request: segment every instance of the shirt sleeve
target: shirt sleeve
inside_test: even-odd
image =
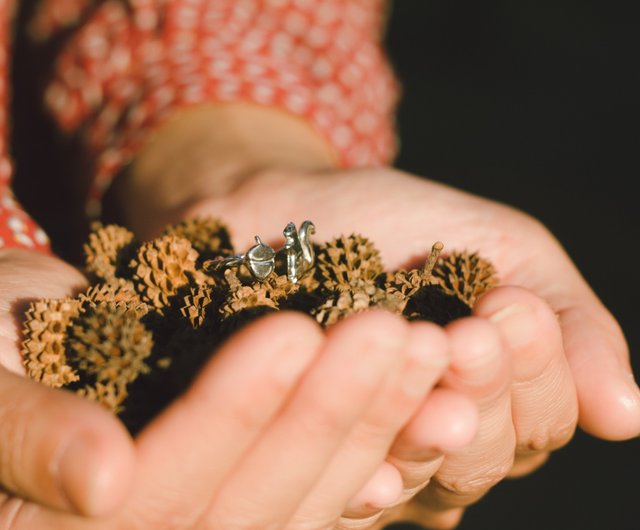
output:
[[[9,154],[8,91],[9,91],[8,74],[10,68],[9,53],[9,48],[11,13],[11,7],[6,0],[0,0],[0,249],[14,247],[24,248],[44,252],[50,252],[47,236],[24,211],[19,205],[12,193],[10,185],[12,173],[12,165]]]
[[[153,130],[178,108],[208,102],[246,102],[278,108],[306,119],[334,149],[344,167],[380,165],[391,162],[396,148],[394,117],[399,88],[381,45],[387,5],[384,0],[108,0],[96,5],[90,0],[43,0],[31,28],[34,39],[46,41],[64,25],[75,25],[57,56],[43,99],[60,129],[81,142],[93,174],[86,210],[91,217],[99,215],[101,197],[116,174],[133,159]]]

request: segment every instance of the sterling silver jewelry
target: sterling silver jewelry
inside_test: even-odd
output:
[[[288,223],[283,232],[285,239],[285,245],[277,251],[262,241],[259,236],[255,236],[256,244],[249,249],[246,254],[237,255],[213,260],[209,260],[204,263],[205,268],[236,267],[245,265],[256,280],[263,281],[275,271],[277,255],[284,254],[286,259],[287,278],[295,284],[311,270],[315,262],[315,255],[310,236],[315,233],[315,226],[312,222],[307,220],[302,223],[298,231],[293,222]]]

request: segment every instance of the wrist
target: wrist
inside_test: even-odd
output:
[[[338,167],[337,157],[328,143],[303,120],[280,110],[240,103],[226,105],[210,104],[182,109],[159,127],[128,169],[116,181],[107,198],[107,208],[118,221],[130,227],[141,237],[154,237],[163,227],[180,219],[192,205],[204,199],[226,199],[251,178],[266,171],[277,169],[301,173]]]

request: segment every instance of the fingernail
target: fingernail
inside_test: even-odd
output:
[[[534,317],[532,309],[528,306],[520,304],[513,304],[498,311],[488,318],[488,319],[498,325],[509,347],[513,349],[519,349],[529,345],[535,339],[536,333],[536,321]]]
[[[105,471],[96,459],[95,449],[86,439],[78,438],[71,442],[62,455],[59,466],[59,475],[62,489],[72,507],[81,514],[92,515],[99,511],[101,483],[103,482]]]

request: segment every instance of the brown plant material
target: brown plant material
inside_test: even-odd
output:
[[[361,287],[365,284],[373,284],[378,276],[383,273],[383,266],[377,248],[366,238],[360,235],[354,234],[348,236],[341,236],[320,247],[316,256],[316,266],[318,279],[324,288],[330,291],[338,290],[343,291],[355,288]]]
[[[120,416],[132,432],[143,427],[148,420],[184,391],[213,350],[228,336],[257,317],[282,309],[301,311],[316,319],[326,329],[349,315],[380,307],[411,320],[428,320],[442,325],[469,314],[478,296],[498,283],[493,265],[473,252],[454,252],[441,259],[442,243],[435,243],[423,267],[391,273],[384,271],[378,250],[370,240],[358,234],[344,235],[314,247],[316,258],[314,269],[296,284],[288,280],[283,253],[278,253],[274,272],[263,281],[256,280],[245,265],[232,266],[218,259],[234,254],[227,227],[218,219],[196,219],[168,227],[161,237],[139,244],[130,231],[115,225],[95,225],[85,247],[87,271],[99,280],[74,299],[44,300],[32,303],[26,314],[21,352],[28,377],[53,387],[66,387],[104,406]]]
[[[128,395],[125,384],[121,382],[113,383],[105,383],[97,382],[93,385],[86,385],[75,393],[102,405],[115,414],[121,413],[124,409],[123,405]]]
[[[221,307],[220,312],[223,318],[227,318],[246,309],[261,308],[265,308],[278,309],[278,299],[298,289],[296,285],[289,283],[285,276],[277,276],[266,281],[262,282],[254,282],[250,284],[244,284],[233,270],[227,269],[224,274],[225,279],[229,287],[229,292],[225,301]],[[285,288],[285,283],[290,286]]]
[[[211,294],[211,287],[204,285],[199,285],[196,287],[190,287],[189,294],[183,297],[183,304],[180,308],[180,312],[182,316],[188,319],[193,329],[198,329],[203,323],[205,319],[208,307],[212,301]]]
[[[233,254],[233,248],[227,226],[218,219],[209,217],[199,217],[184,221],[177,224],[168,226],[162,235],[172,235],[187,239],[198,252],[203,260],[212,259],[219,257],[226,257]]]
[[[364,311],[373,307],[383,308],[401,315],[407,300],[397,293],[391,293],[370,283],[366,283],[359,287],[347,290],[336,290],[330,295],[323,304],[311,311],[317,322],[324,327],[329,327],[347,316]]]
[[[442,242],[436,242],[432,247],[430,255],[425,264],[421,269],[413,269],[409,270],[401,269],[389,275],[385,284],[386,289],[390,292],[399,292],[401,296],[408,298],[424,287],[437,282],[432,275],[433,271],[443,247]]]
[[[128,384],[136,380],[140,374],[148,373],[149,368],[145,361],[150,356],[154,341],[151,333],[140,320],[139,308],[127,302],[102,302],[84,311],[82,318],[75,321],[69,335],[69,349],[73,354],[72,361],[79,371],[92,377],[98,382],[108,385]]]
[[[177,293],[179,289],[191,283],[204,283],[206,279],[204,274],[196,269],[197,252],[188,240],[174,235],[166,235],[143,244],[139,249],[136,258],[130,263],[130,267],[134,270],[133,279],[142,300],[159,309],[167,307],[171,298]]]
[[[78,374],[68,363],[65,346],[66,332],[73,318],[79,315],[80,304],[78,300],[68,299],[59,300],[42,300],[31,303],[26,315],[23,332],[26,337],[21,346],[21,351],[27,376],[50,387],[57,388],[70,384],[78,380]]]
[[[85,254],[86,268],[88,271],[105,280],[113,280],[116,276],[118,257],[121,250],[131,244],[134,240],[134,234],[126,228],[112,224],[104,226],[97,222],[92,225],[92,230],[89,236],[88,242],[83,246]]]
[[[439,260],[433,271],[433,278],[445,292],[456,296],[472,308],[479,296],[498,284],[498,280],[495,269],[491,263],[477,254],[465,251],[452,254]]]

